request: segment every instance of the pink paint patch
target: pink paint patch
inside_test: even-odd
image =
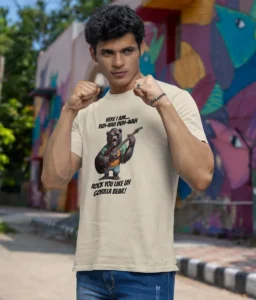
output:
[[[246,131],[251,121],[251,119],[253,115],[256,111],[256,100],[255,102],[256,94],[256,83],[254,83],[249,86],[240,92],[228,102],[227,107],[230,118],[230,123],[232,127],[237,127],[244,132]]]
[[[249,14],[251,9],[254,2],[254,0],[249,0],[243,1],[245,0],[240,0],[240,9],[241,11]]]
[[[217,121],[209,120],[210,123],[216,135],[216,138],[211,140],[213,144],[216,148],[222,160],[226,175],[230,183],[232,189],[238,188],[242,185],[248,181],[249,175],[249,171],[248,167],[249,161],[248,150],[241,140],[242,148],[234,148],[230,142],[230,137],[238,134],[233,129],[229,128]]]
[[[230,196],[232,190],[229,182],[226,177],[225,179],[222,186],[220,194],[220,197]]]
[[[231,199],[234,201],[251,201],[252,199],[252,189],[247,183],[239,188],[234,190],[232,190],[231,195]]]
[[[213,213],[210,217],[208,222],[209,224],[209,226],[217,228],[222,228],[222,223],[220,217],[221,217],[221,213],[217,212],[215,213]]]
[[[215,84],[215,83],[214,79],[212,75],[209,75],[204,78],[197,84],[193,90],[192,95],[196,102],[198,106],[199,110],[201,110],[207,101],[212,90]]]
[[[250,138],[252,140],[256,141],[256,113],[255,113],[252,118],[249,126],[248,127],[246,136]]]
[[[166,66],[166,62],[167,52],[166,42],[163,43],[163,44],[160,52],[158,58],[155,63],[155,68],[157,76],[157,78],[160,77],[161,73]],[[158,28],[158,38],[161,38],[159,37],[164,36],[164,41],[166,41],[165,30],[166,30],[165,26],[161,25],[159,25]]]
[[[182,34],[181,39],[183,42],[187,42],[200,57],[204,65],[205,70],[206,74],[213,74],[212,62],[211,55],[211,24],[204,26],[202,26],[194,24],[187,24],[182,26]]]
[[[221,6],[226,6],[227,5],[229,0],[216,0],[216,4],[223,5]]]
[[[145,41],[148,46],[149,46],[152,39],[154,35],[153,29],[155,28],[154,24],[150,23],[146,23],[145,26]]]

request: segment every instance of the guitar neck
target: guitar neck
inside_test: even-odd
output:
[[[129,141],[129,140],[128,136],[122,143],[121,141],[121,144],[117,146],[114,150],[111,151],[110,155],[112,155],[118,150],[128,141]],[[142,127],[141,127],[137,129],[130,135],[134,135],[133,136],[137,133],[142,129],[144,128]]]

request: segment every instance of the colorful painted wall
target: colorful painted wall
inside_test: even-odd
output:
[[[190,92],[196,101],[200,111],[207,136],[215,157],[215,170],[212,184],[203,195],[194,193],[181,179],[179,183],[179,195],[177,205],[177,224],[182,218],[180,229],[187,231],[197,231],[205,233],[221,234],[225,233],[238,234],[248,233],[252,231],[252,187],[250,182],[249,161],[249,151],[243,138],[245,138],[250,147],[256,139],[256,1],[248,0],[206,0],[195,0],[181,11],[179,45],[180,53],[173,62],[166,64],[166,51],[168,51],[166,25],[164,21],[157,23],[150,23],[146,25],[147,32],[146,41],[149,48],[142,58],[141,65],[144,74],[153,74],[157,79],[174,84]],[[253,166],[255,168],[256,154],[253,150]],[[203,204],[202,199],[211,203],[211,207],[207,203]],[[160,11],[156,9],[155,14]],[[189,213],[193,210],[193,214]]]
[[[256,102],[254,98],[256,93],[256,0],[195,0],[183,7],[180,13],[180,24],[177,28],[177,40],[175,48],[179,49],[176,58],[167,63],[170,49],[170,42],[168,34],[168,12],[154,8],[154,23],[146,22],[146,50],[141,59],[141,69],[144,74],[152,74],[158,79],[178,86],[189,91],[195,99],[200,110],[204,127],[215,157],[215,170],[212,184],[204,194],[196,193],[189,188],[184,181],[180,180],[178,193],[176,225],[178,229],[185,231],[197,231],[202,233],[223,234],[242,234],[252,232],[252,189],[249,168],[249,152],[244,137],[250,147],[256,138]],[[60,108],[79,79],[95,80],[98,72],[96,65],[91,60],[88,49],[81,31],[81,27],[72,25],[56,41],[38,60],[37,87],[56,88],[58,92],[50,101],[43,97],[35,97],[35,126],[33,136],[33,154],[35,158],[31,164],[32,202],[34,206],[41,206],[54,209],[70,208],[67,189],[61,193],[57,191],[45,193],[38,184],[42,157],[46,141],[55,125],[60,113]],[[143,6],[140,1],[136,0],[137,12]],[[255,167],[256,152],[253,151],[253,167]],[[127,4],[125,0],[121,0],[116,3]]]

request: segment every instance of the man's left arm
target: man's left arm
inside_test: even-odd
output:
[[[203,129],[199,112],[195,102],[188,92],[182,90],[171,102],[166,95],[164,96],[153,104],[160,115],[167,134],[170,149],[170,153],[174,167],[178,173],[188,184],[192,189],[202,191],[208,187],[212,180],[214,165],[214,160],[212,151],[207,142]],[[139,96],[148,104],[154,99],[163,93],[163,91],[155,80],[150,75],[137,81],[134,90],[135,94]]]
[[[189,184],[191,188],[199,191],[204,190],[208,187],[212,180],[214,164],[213,154],[207,142],[200,139],[200,135],[204,136],[199,129],[193,128],[195,120],[193,120],[193,115],[197,111],[192,111],[188,114],[191,115],[191,119],[187,118],[188,124],[185,124],[169,99],[165,95],[156,106],[156,108],[162,119],[167,135],[173,164],[179,175]],[[188,128],[189,124],[191,127],[191,132]],[[191,108],[189,104],[187,108]],[[191,133],[195,130],[194,134]]]

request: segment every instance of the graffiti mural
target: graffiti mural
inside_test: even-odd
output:
[[[256,137],[256,1],[248,0],[222,0],[212,1],[194,1],[193,7],[188,7],[181,12],[181,21],[180,52],[179,57],[168,65],[164,65],[166,54],[166,32],[162,30],[161,25],[151,23],[147,25],[146,44],[148,48],[141,59],[142,71],[146,74],[153,74],[157,79],[174,84],[190,92],[198,105],[209,143],[214,153],[215,161],[215,170],[212,185],[205,191],[204,199],[214,200],[227,199],[232,202],[250,202],[252,198],[252,188],[250,184],[249,151],[244,141],[244,137],[250,146]],[[229,229],[239,228],[245,232],[252,232],[251,205],[232,206],[232,220],[227,227],[223,220],[231,214],[230,208],[224,205],[222,209],[208,210],[202,218],[198,217],[190,221],[190,227],[197,226],[203,232],[208,225],[208,232],[220,232],[222,228]],[[187,184],[180,178],[178,190],[178,197],[179,201],[187,199],[193,193]],[[254,151],[253,159],[253,166],[256,167],[256,151]]]
[[[34,119],[35,118],[32,141],[33,145],[32,152],[34,157],[39,159],[31,162],[31,201],[33,206],[56,210],[64,210],[65,205],[65,201],[58,201],[66,191],[47,191],[46,193],[40,184],[40,177],[42,166],[42,161],[40,160],[43,156],[47,142],[59,118],[64,99],[66,99],[67,95],[68,85],[70,81],[70,71],[67,75],[66,79],[60,82],[58,79],[58,72],[50,74],[49,83],[50,81],[49,88],[56,88],[56,94],[50,99],[42,97],[36,97],[34,101],[35,113]],[[44,87],[44,83],[45,79],[44,76],[40,76],[40,87]]]
[[[69,96],[77,81],[85,79],[81,74],[85,74],[85,70],[89,71],[88,65],[90,60],[81,65],[81,58],[85,50],[85,42],[83,34],[83,24],[74,22],[62,33],[56,39],[50,47],[40,54],[37,63],[36,88],[36,93],[34,99],[34,109],[35,107],[32,149],[31,172],[30,188],[31,186],[31,206],[52,210],[67,211],[73,211],[77,209],[77,189],[78,173],[73,177],[67,187],[61,190],[54,190],[46,191],[43,187],[41,182],[42,160],[47,142],[59,119],[62,107]]]

